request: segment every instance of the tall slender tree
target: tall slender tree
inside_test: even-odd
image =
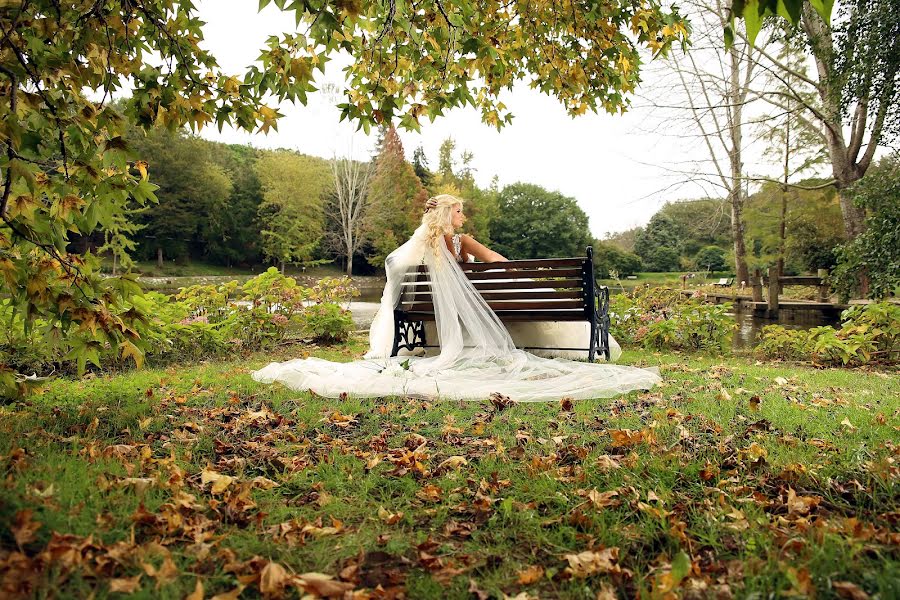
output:
[[[374,266],[381,267],[386,257],[412,234],[421,217],[428,195],[415,173],[412,165],[406,160],[402,142],[395,128],[390,127],[386,131],[375,162],[375,172],[369,188],[369,201],[371,205],[372,216],[370,222],[371,251],[367,257],[368,262]]]
[[[348,276],[353,274],[353,257],[364,245],[371,216],[369,190],[373,169],[372,164],[355,161],[349,157],[335,158],[330,162],[334,187],[328,211],[336,226],[326,234],[326,243],[342,253],[346,261],[346,272]]]

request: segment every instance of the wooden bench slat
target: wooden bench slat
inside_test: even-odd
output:
[[[571,267],[575,266],[580,267],[587,260],[587,258],[574,258],[533,259],[499,262],[471,263],[460,263],[460,266],[463,271],[482,271],[494,269],[532,269],[540,267]]]
[[[581,277],[582,271],[579,269],[542,269],[538,270],[534,269],[527,270],[497,271],[486,271],[488,272],[476,271],[466,272],[466,276],[470,280],[497,279],[522,279],[529,278],[533,279],[544,278],[564,278]]]
[[[583,298],[583,292],[579,290],[568,290],[536,291],[525,289],[527,290],[507,291],[488,291],[480,294],[486,301],[501,300],[517,300],[578,299]],[[416,292],[404,292],[401,298],[401,302],[408,302],[412,301],[421,302],[432,302],[432,296],[430,291],[420,291]]]
[[[527,302],[509,301],[505,302],[501,301],[488,302],[488,306],[495,311],[557,309],[579,309],[584,310],[584,300],[562,300],[560,301],[541,301]],[[429,301],[427,302],[408,302],[401,303],[400,308],[407,311],[421,311],[430,312],[434,310],[433,303]]]
[[[504,321],[585,321],[585,310],[568,310],[516,311],[496,311],[497,316]],[[435,316],[433,312],[423,312],[413,311],[404,313],[407,319],[415,321],[435,321]]]
[[[582,288],[583,282],[579,279],[562,279],[564,280],[542,281],[521,281],[499,282],[474,282],[473,285],[478,291],[487,290],[497,291],[502,290],[525,289],[541,289],[546,290],[563,288],[561,289]],[[402,284],[404,290],[404,294],[407,290],[411,291],[414,289],[424,291],[431,289],[427,283],[417,282],[406,282]]]

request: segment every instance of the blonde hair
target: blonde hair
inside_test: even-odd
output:
[[[440,244],[444,243],[443,235],[454,234],[454,229],[452,223],[452,213],[454,205],[464,205],[464,200],[450,194],[440,194],[433,198],[437,203],[436,207],[424,213],[422,219],[422,224],[426,226],[428,244],[437,255],[440,250]]]

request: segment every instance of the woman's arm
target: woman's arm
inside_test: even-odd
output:
[[[461,247],[461,251],[464,257],[467,254],[474,256],[478,261],[485,262],[504,262],[509,261],[505,257],[481,244],[473,238],[467,235],[460,235]]]

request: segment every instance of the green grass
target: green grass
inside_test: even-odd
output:
[[[247,584],[242,597],[257,597],[263,584],[257,577],[270,560],[297,574],[320,571],[360,588],[402,588],[410,598],[468,598],[470,585],[499,598],[525,592],[533,597],[593,598],[606,587],[621,597],[665,597],[677,561],[691,561],[690,573],[671,586],[679,597],[714,597],[727,591],[738,598],[817,594],[818,598],[836,598],[843,581],[855,584],[874,597],[892,598],[898,595],[897,443],[900,426],[900,383],[896,373],[756,363],[751,359],[626,352],[623,363],[661,365],[665,383],[651,392],[606,400],[575,402],[570,412],[557,403],[513,405],[500,411],[487,402],[426,402],[400,398],[330,400],[252,381],[248,373],[269,361],[296,357],[301,347],[280,354],[57,381],[41,396],[0,408],[0,507],[0,590],[16,581],[23,596],[108,597],[113,580],[141,575],[137,597],[183,599],[200,580],[207,597]],[[568,572],[566,555],[617,547],[619,560],[582,579]],[[365,349],[358,338],[346,346],[312,349],[312,355],[350,361]],[[219,493],[201,480],[203,468],[235,478]],[[617,491],[610,506],[594,506],[589,491]],[[174,577],[152,577],[167,555],[177,569]],[[26,509],[40,526],[30,538],[21,527]],[[540,566],[540,576],[520,584],[520,573]],[[465,464],[437,470],[449,457],[464,457]],[[618,447],[613,440],[628,428],[632,441]],[[278,484],[270,489],[250,484],[260,476]],[[52,532],[77,536],[50,543]]]

